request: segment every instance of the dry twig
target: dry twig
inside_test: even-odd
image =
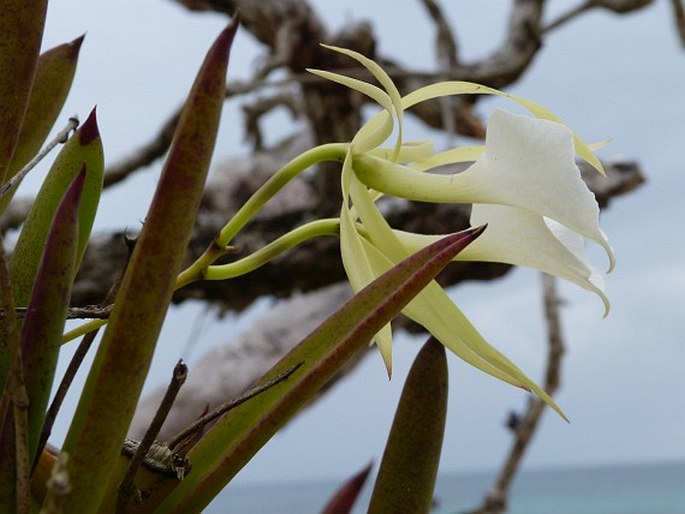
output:
[[[539,397],[533,397],[529,399],[527,409],[520,422],[511,427],[515,430],[515,440],[508,456],[494,484],[481,505],[473,514],[500,514],[506,510],[510,486],[521,464],[525,453],[537,429],[546,405]],[[560,383],[561,364],[564,351],[564,344],[559,313],[559,306],[560,302],[556,290],[556,278],[542,273],[545,318],[547,327],[548,349],[547,369],[543,388],[551,397],[558,390]]]
[[[671,0],[672,9],[673,9],[674,20],[681,44],[685,50],[685,8],[683,5],[682,0]]]

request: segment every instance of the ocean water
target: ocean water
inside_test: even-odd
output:
[[[516,479],[510,495],[508,514],[685,514],[685,462],[638,465],[541,469],[522,472]],[[226,489],[205,512],[209,513],[252,514],[301,514],[318,513],[338,487],[338,482],[317,482],[244,485]],[[461,514],[477,506],[493,480],[493,473],[458,474],[440,475],[435,492],[436,506],[431,514]],[[365,513],[371,487],[368,483],[354,513]]]

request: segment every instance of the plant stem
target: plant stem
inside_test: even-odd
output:
[[[301,226],[278,238],[247,257],[231,263],[222,265],[209,266],[206,270],[203,278],[210,280],[230,279],[250,272],[260,267],[290,249],[307,240],[323,236],[338,236],[340,222],[338,218],[328,218],[314,221]]]
[[[515,440],[508,456],[495,482],[480,507],[471,514],[500,514],[506,510],[509,491],[512,482],[515,477],[527,449],[538,426],[545,408],[544,402],[535,396],[529,399],[527,410],[515,432]],[[564,343],[559,312],[559,305],[560,301],[556,289],[556,278],[542,273],[545,318],[547,327],[548,350],[547,367],[544,388],[551,397],[559,389],[561,363],[564,351]]]
[[[331,143],[318,146],[303,153],[293,159],[278,171],[256,191],[221,230],[209,248],[191,265],[179,274],[176,284],[177,289],[191,282],[203,278],[205,271],[218,257],[225,254],[228,246],[235,236],[256,214],[266,203],[292,179],[313,165],[325,161],[342,161],[348,146],[346,143]]]

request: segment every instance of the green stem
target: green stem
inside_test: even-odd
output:
[[[258,268],[293,247],[305,241],[321,236],[337,236],[339,232],[339,218],[334,218],[313,221],[297,228],[273,241],[249,256],[232,263],[214,266],[210,265],[216,257],[210,260],[204,267],[192,272],[204,261],[204,257],[211,258],[215,252],[214,246],[207,250],[194,264],[179,275],[176,285],[176,290],[190,282],[198,279],[217,280],[233,278],[245,274]],[[64,334],[63,344],[91,332],[106,324],[107,319],[94,319]]]
[[[203,278],[210,279],[227,278],[240,275],[257,268],[270,259],[262,260],[270,251],[274,257],[300,242],[319,235],[337,235],[337,224],[333,230],[333,220],[321,220],[321,225],[314,223],[303,226],[280,238],[251,256],[231,264],[209,268],[218,257],[227,253],[228,244],[235,236],[254,216],[265,203],[293,178],[313,165],[325,161],[342,161],[347,151],[348,143],[329,143],[311,149],[294,158],[277,172],[257,190],[222,229],[215,239],[213,244],[192,264],[178,275],[175,287],[176,290],[192,282]],[[65,343],[105,325],[107,320],[96,319],[64,334],[63,341]],[[307,231],[313,231],[312,235],[307,235]]]
[[[209,266],[206,270],[203,278],[210,280],[219,280],[232,278],[249,273],[290,249],[307,240],[322,236],[338,236],[340,222],[338,218],[328,218],[314,221],[299,227],[280,237],[248,256],[235,262],[222,265]]]
[[[94,319],[72,330],[65,333],[62,338],[62,344],[69,342],[79,337],[87,334],[107,324],[108,319]]]
[[[347,151],[348,143],[330,143],[313,148],[297,156],[272,176],[266,183],[261,186],[224,227],[217,238],[217,245],[224,248],[270,198],[274,196],[280,189],[301,172],[315,164],[326,161],[337,161],[342,162]]]
[[[262,207],[292,179],[313,165],[324,161],[337,161],[342,162],[349,146],[347,143],[330,143],[321,145],[304,152],[293,159],[280,169],[261,186],[247,201],[221,230],[210,247],[191,265],[179,274],[176,284],[177,289],[204,277],[208,267],[220,256],[226,253],[226,248],[235,236],[255,215]]]

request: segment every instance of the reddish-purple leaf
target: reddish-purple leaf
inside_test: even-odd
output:
[[[25,115],[35,73],[42,37],[47,6],[47,0],[26,1],[22,0],[4,0],[0,12],[0,185],[5,182],[7,171],[10,165],[21,130]]]
[[[70,455],[69,468],[72,490],[63,509],[70,512],[94,512],[106,493],[110,476],[140,395],[194,224],[213,150],[224,98],[228,54],[238,25],[234,20],[219,36],[209,51],[195,81],[178,124],[169,153],[144,225],[124,275],[106,331],[103,336],[64,446]]]
[[[158,513],[201,511],[212,499],[273,435],[281,427],[289,420],[359,351],[366,346],[375,333],[399,313],[451,260],[455,255],[483,232],[485,226],[446,236],[409,257],[379,277],[359,292],[294,348],[261,379],[258,385],[272,380],[295,366],[300,366],[289,378],[229,412],[214,425],[187,456],[193,463],[193,472],[182,481],[160,507]]]
[[[380,466],[368,512],[376,514],[393,514],[397,512],[430,512],[442,446],[447,408],[448,384],[447,365],[444,346],[431,336],[417,356],[406,380]]]
[[[29,399],[29,433],[30,455],[33,461],[50,393],[69,304],[77,254],[79,225],[79,206],[87,171],[84,165],[67,190],[57,210],[47,238],[41,261],[39,265],[22,330],[21,345],[24,370],[24,377]]]
[[[335,495],[331,498],[322,511],[322,514],[350,514],[372,468],[371,462],[362,470],[349,479],[336,491]]]
[[[50,392],[61,341],[74,273],[77,246],[79,205],[86,174],[85,167],[74,179],[59,205],[47,236],[41,260],[36,273],[34,285],[21,335],[21,346],[24,381],[28,398],[28,437],[29,465],[33,460],[41,431]],[[15,440],[13,414],[10,410],[0,436],[0,476],[13,484],[15,480],[11,476],[15,467]],[[0,497],[0,505],[9,506],[14,501],[4,493]]]

